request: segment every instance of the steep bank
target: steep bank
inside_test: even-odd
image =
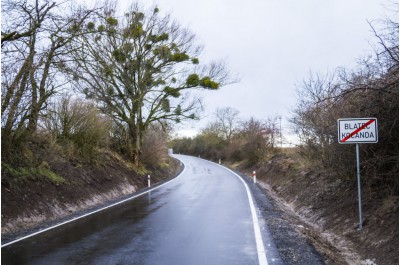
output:
[[[95,159],[81,159],[71,156],[65,156],[65,152],[60,152],[53,148],[32,148],[36,152],[29,152],[30,159],[36,162],[36,166],[30,166],[24,165],[19,167],[2,162],[1,191],[2,238],[6,238],[23,230],[35,228],[47,222],[51,222],[74,214],[80,211],[98,206],[146,187],[148,175],[151,175],[152,185],[177,174],[179,167],[179,163],[171,159],[157,167],[138,170],[115,153],[105,150],[100,150],[97,154]]]
[[[296,153],[274,155],[268,162],[250,168],[238,167],[249,175],[253,170],[257,170],[257,178],[268,193],[276,198],[285,212],[295,223],[296,229],[310,238],[320,252],[330,256],[339,253],[348,264],[398,264],[399,247],[398,234],[399,227],[398,216],[398,196],[387,196],[381,199],[377,199],[373,196],[374,192],[364,190],[363,203],[364,227],[362,231],[357,231],[358,217],[357,184],[356,179],[345,179],[337,172],[330,172],[322,168],[318,168],[309,164]]]

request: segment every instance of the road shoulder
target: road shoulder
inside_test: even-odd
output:
[[[276,201],[269,195],[265,189],[261,188],[259,184],[254,184],[252,178],[240,172],[234,171],[246,182],[250,189],[259,215],[265,223],[267,227],[262,229],[265,245],[267,247],[269,243],[267,238],[271,237],[278,251],[283,264],[325,264],[329,261],[317,251],[309,239],[298,232],[294,226],[297,224],[291,222],[288,217],[278,206]]]

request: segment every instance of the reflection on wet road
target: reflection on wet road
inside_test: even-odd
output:
[[[252,218],[246,191],[241,180],[225,169],[212,163],[196,158],[185,156],[177,156],[186,166],[185,171],[176,179],[161,187],[127,202],[53,229],[2,248],[2,264],[144,264],[154,265],[219,264],[258,264],[257,251],[254,235]]]

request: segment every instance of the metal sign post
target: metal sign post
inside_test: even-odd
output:
[[[358,194],[359,216],[359,230],[363,229],[362,228],[362,207],[361,184],[360,170],[359,147],[359,143],[378,143],[378,127],[376,118],[357,118],[351,119],[338,119],[338,142],[341,144],[356,144],[357,177],[358,187]]]
[[[358,193],[359,211],[359,230],[363,229],[362,228],[362,204],[361,187],[360,170],[359,153],[359,145],[357,142],[356,147],[356,151],[357,169],[357,173],[358,189]]]

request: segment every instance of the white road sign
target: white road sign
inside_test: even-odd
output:
[[[378,143],[378,126],[376,118],[346,118],[344,119],[338,119],[338,140],[340,144],[368,143]]]

